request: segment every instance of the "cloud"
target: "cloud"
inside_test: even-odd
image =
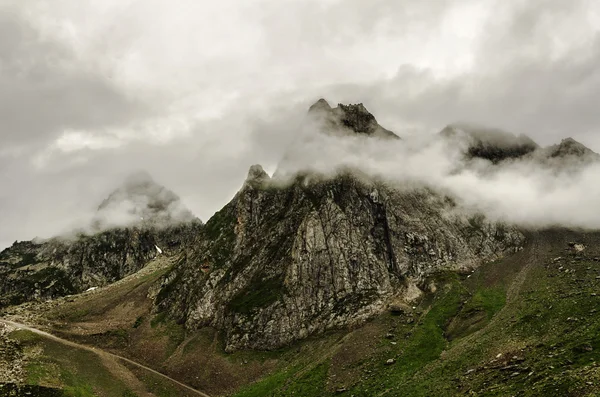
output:
[[[95,209],[129,172],[146,168],[158,182],[177,193],[187,207],[204,220],[226,203],[241,185],[250,164],[261,163],[271,173],[303,127],[301,119],[309,105],[322,96],[334,103],[364,103],[383,126],[405,136],[427,136],[456,121],[472,122],[528,135],[545,146],[569,135],[598,151],[600,119],[593,105],[598,102],[600,49],[598,33],[600,6],[592,1],[533,0],[529,1],[466,0],[410,1],[271,0],[203,2],[183,0],[176,6],[160,0],[106,0],[101,2],[4,0],[0,8],[0,193],[1,241],[53,235]],[[387,168],[418,167],[424,171],[444,160],[421,156],[393,163],[394,156],[383,156]]]
[[[41,144],[49,141],[68,128],[98,128],[115,125],[128,120],[144,110],[144,104],[129,97],[111,82],[109,78],[81,64],[73,52],[62,44],[47,37],[34,27],[21,10],[15,7],[0,7],[0,120],[2,120],[2,135],[3,145]]]
[[[543,148],[533,155],[514,160],[508,160],[495,165],[486,160],[466,161],[468,142],[455,137],[448,140],[437,134],[414,135],[402,140],[386,140],[362,136],[333,136],[320,133],[315,125],[309,122],[304,127],[276,174],[275,183],[284,183],[299,171],[310,171],[331,177],[341,170],[354,169],[382,179],[399,189],[411,189],[415,186],[426,186],[453,198],[467,211],[480,211],[492,219],[531,228],[561,226],[600,229],[600,214],[595,210],[600,199],[600,190],[595,182],[600,172],[600,161],[582,162],[575,158],[547,159]]]

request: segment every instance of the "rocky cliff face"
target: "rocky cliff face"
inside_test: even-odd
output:
[[[155,183],[146,175],[137,174],[127,179],[123,186],[115,191],[100,207],[89,230],[70,237],[59,237],[44,241],[32,241],[16,242],[9,248],[0,253],[0,307],[15,304],[34,299],[48,299],[80,292],[92,287],[102,286],[116,281],[139,270],[160,253],[171,253],[179,251],[185,244],[194,240],[202,223],[182,207],[177,196]],[[121,227],[111,226],[116,218],[122,226],[125,219],[131,221],[133,216],[133,222]]]
[[[324,330],[360,323],[383,310],[395,298],[412,294],[428,274],[443,269],[471,269],[486,260],[495,259],[518,249],[524,242],[524,236],[513,228],[488,222],[481,216],[465,214],[455,210],[452,200],[422,188],[406,191],[398,190],[381,182],[372,181],[347,173],[330,180],[323,180],[313,175],[300,176],[289,186],[282,188],[268,181],[268,176],[254,168],[248,181],[234,199],[208,222],[204,231],[206,239],[196,253],[185,259],[165,281],[157,300],[160,309],[168,310],[189,327],[216,326],[225,333],[227,349],[273,349]]]
[[[225,334],[226,350],[249,349],[273,349],[330,329],[358,324],[386,309],[389,304],[399,299],[409,300],[419,294],[428,275],[443,269],[466,270],[520,249],[525,237],[515,228],[486,221],[483,216],[466,212],[456,207],[452,199],[421,186],[399,187],[365,176],[354,170],[346,170],[331,178],[309,173],[299,174],[291,181],[272,180],[258,165],[250,169],[247,181],[232,201],[208,221],[196,246],[163,281],[156,293],[157,310],[164,310],[191,329],[214,326]],[[373,129],[372,118],[366,115],[357,119],[349,117],[352,132],[360,134]],[[319,101],[310,109],[328,114],[333,111],[325,101]],[[326,128],[331,128],[330,118],[323,121]]]

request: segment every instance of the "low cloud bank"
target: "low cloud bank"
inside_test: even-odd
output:
[[[299,171],[310,170],[320,173],[332,175],[339,169],[348,167],[359,169],[365,173],[383,178],[401,188],[419,183],[449,194],[462,206],[482,212],[489,218],[523,226],[536,228],[556,226],[578,227],[590,229],[600,228],[600,213],[597,209],[600,202],[600,185],[597,180],[600,173],[600,162],[577,154],[568,154],[563,157],[551,157],[550,148],[540,148],[529,155],[496,163],[483,159],[468,158],[469,140],[458,137],[444,137],[439,134],[414,134],[401,140],[389,140],[363,136],[334,136],[320,133],[318,124],[310,122],[302,127],[291,149],[287,152],[275,174],[276,179],[284,180]],[[402,131],[394,131],[402,137]]]

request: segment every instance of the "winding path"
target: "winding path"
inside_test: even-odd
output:
[[[101,359],[110,358],[114,360],[120,360],[156,375],[162,377],[196,395],[204,397],[210,397],[209,395],[193,388],[170,377],[155,370],[127,358],[96,348],[80,344],[64,339],[58,337],[49,333],[32,327],[27,325],[0,318],[0,322],[13,327],[29,331],[62,344],[68,346],[85,350],[92,352],[98,355]]]

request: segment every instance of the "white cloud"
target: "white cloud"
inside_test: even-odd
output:
[[[457,120],[471,121],[528,134],[545,145],[569,135],[598,150],[600,118],[595,106],[600,99],[600,35],[600,5],[590,0],[561,1],[438,0],[422,2],[403,0],[288,0],[214,1],[110,0],[83,2],[76,0],[3,0],[0,5],[0,133],[4,144],[0,151],[0,215],[8,228],[0,229],[0,240],[24,239],[60,228],[72,215],[89,211],[129,171],[144,168],[181,196],[185,203],[204,220],[223,205],[239,187],[250,164],[259,163],[272,170],[296,132],[300,117],[311,103],[322,96],[333,102],[363,102],[384,126],[405,135],[430,134]],[[387,166],[429,168],[427,156],[394,165],[390,156]],[[92,188],[79,188],[93,180]]]

